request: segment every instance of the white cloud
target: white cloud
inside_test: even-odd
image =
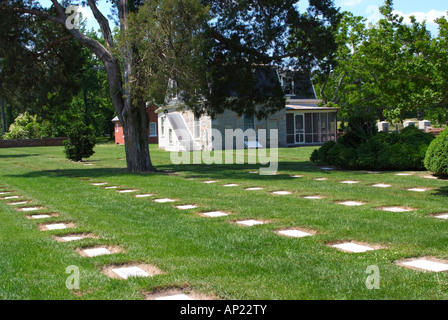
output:
[[[339,4],[342,6],[355,6],[361,3],[364,0],[341,0],[343,1]]]
[[[446,12],[434,10],[430,10],[429,12],[412,12],[408,14],[404,14],[403,12],[397,11],[393,11],[394,14],[397,14],[403,17],[404,17],[404,22],[408,24],[412,23],[411,22],[410,17],[414,16],[418,22],[423,22],[421,21],[426,20],[427,24],[435,24],[435,19],[442,17],[442,16],[446,16]]]
[[[374,5],[371,5],[366,8],[367,19],[367,23],[371,23],[374,24],[380,20],[382,16],[379,10],[379,7]]]

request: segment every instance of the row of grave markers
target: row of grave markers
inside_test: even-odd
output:
[[[130,264],[117,266],[113,265],[104,267],[101,271],[106,275],[115,279],[127,279],[131,277],[151,277],[155,275],[164,273],[156,267],[151,265],[139,263],[128,263]],[[32,202],[29,200],[22,200],[23,196],[19,195],[14,191],[9,190],[4,186],[0,186],[0,200],[6,201],[6,204],[15,207],[16,211],[31,213],[26,218],[33,219],[46,219],[60,216],[56,213],[35,213],[47,209],[42,206],[22,206]],[[146,298],[152,300],[184,300],[207,299],[209,297],[191,292],[189,289],[176,288],[165,290],[169,293],[165,294],[163,290],[155,294],[148,294]],[[77,248],[76,250],[82,257],[94,257],[116,253],[123,252],[118,246],[96,246],[88,248]],[[71,222],[50,222],[37,225],[40,231],[50,231],[76,228],[75,224]],[[53,236],[54,239],[60,242],[68,242],[81,240],[87,238],[99,238],[90,233],[70,233],[62,236]],[[124,193],[135,192],[127,189],[118,191]],[[151,195],[141,195],[145,197]]]
[[[409,259],[395,262],[399,265],[420,270],[439,272],[440,271],[448,271],[448,261],[437,259],[433,257],[424,257],[416,259]],[[360,253],[384,248],[380,246],[365,244],[354,241],[334,243],[330,246],[345,252]],[[305,231],[300,228],[293,228],[289,229],[273,231],[278,234],[289,237],[300,238],[315,235],[317,231],[307,230]],[[267,221],[250,219],[234,221],[237,224],[247,226],[253,226],[267,223]],[[392,212],[404,212],[415,211],[412,208],[392,206],[393,207],[381,207],[377,209]],[[219,211],[201,212],[200,215],[207,217],[222,217],[230,215],[230,213]],[[367,203],[358,201],[341,201],[335,203],[347,206],[359,206]],[[185,210],[198,208],[198,205],[188,204],[174,206],[181,210]],[[157,198],[152,201],[159,203],[169,203],[178,201],[178,200],[167,198]],[[271,192],[271,194],[278,195],[288,195],[293,193],[290,191],[281,190]],[[116,191],[122,193],[137,192],[137,189],[125,189]],[[323,199],[323,196],[313,195],[311,196],[304,196],[305,199]],[[263,190],[265,187],[250,187],[243,189],[248,191],[257,190]],[[228,183],[221,185],[225,187],[235,187],[241,185],[234,183]],[[207,184],[211,184],[219,182],[218,180],[206,180],[201,182]],[[135,197],[147,197],[154,196],[153,194],[136,194]],[[108,184],[107,182],[101,182],[99,183],[90,183],[93,185],[100,186],[104,186]],[[418,192],[427,191],[420,188],[412,188],[408,191],[414,191]],[[447,214],[437,215],[436,217],[444,219],[448,219],[448,212]],[[340,183],[353,184],[360,182],[356,181],[347,180]],[[376,184],[375,187],[388,187],[392,185]],[[118,186],[112,186],[103,188],[107,189],[118,189]],[[296,175],[292,177],[303,177],[303,175]],[[194,180],[197,178],[186,178],[189,180]],[[410,175],[408,174],[397,174],[400,175]]]
[[[431,257],[424,257],[415,259],[409,259],[401,261],[397,261],[396,264],[414,269],[437,272],[444,271],[448,271],[448,261],[441,260]],[[146,268],[152,269],[153,273],[148,273],[145,269],[145,265],[138,266],[132,265],[122,267],[109,268],[118,278],[127,279],[130,277],[152,276],[161,272],[157,268],[155,271],[153,266],[146,266]],[[382,248],[379,246],[372,246],[351,241],[331,244],[331,246],[343,251],[356,253],[365,252]],[[93,257],[120,252],[119,249],[108,247],[96,247],[76,250],[83,256]],[[317,233],[314,231],[304,231],[297,228],[281,230],[274,231],[280,235],[298,238],[311,236]],[[57,223],[49,223],[40,227],[41,230],[57,230],[69,228],[74,228],[75,224]],[[102,186],[106,189],[115,189],[119,193],[134,193],[140,190],[135,189],[121,189],[117,186],[108,186],[108,182],[93,182],[92,185],[98,186]],[[0,200],[18,200],[22,196],[11,195],[13,192],[0,187]],[[75,235],[70,234],[59,238],[63,241],[74,241],[94,236],[90,234]],[[191,297],[180,292],[169,296],[159,296],[157,299],[163,300],[168,299],[192,299]],[[236,221],[237,225],[252,226],[267,223],[263,221],[250,219],[246,220]],[[229,215],[229,213],[218,211],[213,211],[209,212],[203,212],[202,215],[208,217],[220,217]],[[395,207],[383,207],[382,210],[396,212],[412,211],[414,209],[409,208]],[[29,217],[33,219],[40,219],[57,217],[57,214],[37,214]],[[19,207],[18,210],[26,212],[38,211],[44,209],[43,207]],[[336,203],[348,206],[356,206],[365,204],[366,203],[355,201],[345,201]],[[193,209],[199,207],[196,205],[187,204],[174,206],[177,208],[183,210]],[[168,198],[159,198],[152,201],[162,203],[174,202],[178,200]],[[8,205],[17,206],[27,204],[31,201],[21,201],[7,202]],[[272,194],[279,195],[287,195],[293,193],[289,191],[273,191]],[[143,198],[155,196],[152,194],[149,193],[145,194],[136,194],[135,198]],[[412,188],[408,191],[422,192],[428,190],[422,188]],[[325,197],[313,195],[315,196],[303,196],[307,199],[321,199]],[[224,187],[235,187],[240,185],[233,183],[223,184]],[[249,187],[244,190],[263,190],[263,187]],[[373,185],[371,186],[386,188],[392,185],[380,184]],[[347,180],[340,183],[353,184],[360,182],[356,181]],[[208,180],[202,182],[208,184],[219,182],[216,180]],[[437,217],[448,219],[448,213]],[[314,180],[328,180],[325,178],[317,178]],[[303,177],[303,175],[294,175],[291,177]]]

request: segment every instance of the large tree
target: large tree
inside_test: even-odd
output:
[[[341,114],[346,120],[351,116],[373,115],[378,118],[396,122],[401,121],[409,117],[425,117],[442,122],[448,121],[447,71],[448,67],[447,35],[448,21],[443,17],[437,20],[439,27],[439,35],[431,35],[424,22],[419,22],[413,17],[408,25],[402,17],[394,13],[392,0],[386,0],[380,10],[383,16],[375,25],[366,26],[365,19],[345,12],[335,35],[338,46],[336,53],[336,66],[328,73],[319,75],[316,79],[320,94],[325,103],[332,103],[341,107]]]
[[[331,51],[332,45],[324,46],[318,41],[310,41],[323,36],[329,44],[333,41],[328,30],[337,23],[339,16],[332,0],[310,0],[307,13],[298,12],[298,1],[286,0],[235,1],[231,0],[184,0],[172,1],[150,0],[110,0],[118,17],[120,42],[115,39],[108,20],[98,8],[96,0],[84,1],[91,10],[100,27],[104,44],[75,28],[67,29],[67,33],[93,52],[102,62],[107,73],[111,98],[116,113],[124,128],[126,156],[128,171],[137,172],[154,170],[149,153],[147,138],[148,122],[146,111],[146,102],[151,100],[151,90],[158,88],[158,96],[165,94],[169,78],[177,81],[185,99],[193,107],[200,93],[207,103],[198,108],[220,112],[226,107],[240,112],[255,112],[254,106],[260,102],[253,74],[253,65],[285,65],[289,67],[309,69],[314,59],[321,59]],[[1,12],[12,12],[22,19],[32,15],[65,26],[67,20],[66,5],[79,2],[51,0],[52,10],[43,9],[36,0],[5,0],[0,7]],[[226,105],[228,90],[221,90],[230,83],[239,89],[238,100],[244,103]],[[274,112],[284,107],[282,99],[267,99],[261,115]],[[141,24],[153,29],[135,30],[136,25],[131,22],[139,19]],[[168,72],[157,86],[153,80],[164,71]],[[197,17],[202,17],[206,23],[199,23]],[[206,16],[199,6],[206,8]],[[296,42],[304,45],[291,45]],[[194,50],[184,50],[189,47]],[[134,37],[141,34],[141,38]]]

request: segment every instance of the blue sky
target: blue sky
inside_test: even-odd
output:
[[[412,15],[416,17],[418,21],[426,20],[428,27],[434,35],[437,33],[437,26],[433,23],[434,19],[444,15],[447,16],[448,8],[448,0],[394,0],[394,8],[397,13],[403,16],[407,19]],[[335,5],[341,8],[342,11],[349,11],[358,16],[362,16],[368,19],[369,22],[375,23],[380,19],[379,8],[384,4],[384,0],[335,0]],[[93,16],[88,8],[83,8],[83,14],[87,19],[89,29],[93,27],[97,30],[98,26]],[[110,14],[106,0],[99,0],[99,7],[104,14]],[[51,4],[51,0],[40,0],[40,2],[43,6],[47,6]],[[300,7],[307,6],[308,2],[307,0],[299,0]]]
[[[418,21],[426,20],[428,28],[430,29],[433,34],[437,33],[437,27],[433,20],[442,16],[447,17],[448,7],[448,0],[394,0],[394,9],[396,13],[401,15],[408,19],[412,14],[416,17]],[[369,22],[376,23],[380,18],[379,7],[384,4],[384,0],[335,0],[335,5],[341,8],[342,11],[348,11],[358,16],[362,16],[368,19]]]

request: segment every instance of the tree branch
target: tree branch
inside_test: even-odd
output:
[[[91,10],[95,18],[99,24],[104,38],[109,49],[113,47],[114,45],[112,34],[109,24],[109,23],[105,16],[101,13],[96,4],[94,0],[88,0],[88,3]]]

